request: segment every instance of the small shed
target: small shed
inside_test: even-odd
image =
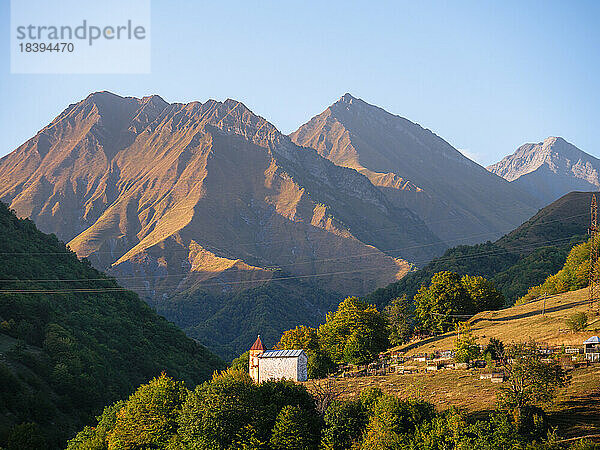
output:
[[[584,348],[584,353],[587,360],[593,362],[600,362],[600,338],[597,336],[592,336],[583,342]]]
[[[267,350],[258,355],[258,363],[259,367],[258,374],[258,383],[269,380],[276,380],[287,379],[295,381],[307,381],[307,356],[303,350]]]

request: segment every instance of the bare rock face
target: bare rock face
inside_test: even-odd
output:
[[[489,171],[500,176],[528,192],[546,204],[551,202],[572,191],[596,191],[600,185],[598,174],[600,167],[600,160],[580,150],[560,137],[550,137],[537,144],[530,143],[522,145],[511,155],[505,157],[499,162],[488,167]]]
[[[394,204],[361,173],[334,164],[314,151],[299,147],[275,127],[234,100],[169,104],[159,97],[124,98],[108,92],[98,92],[69,107],[31,139],[0,160],[0,198],[21,216],[31,218],[42,231],[54,233],[82,257],[87,257],[97,267],[116,276],[124,285],[138,291],[152,303],[185,290],[201,289],[223,293],[267,284],[277,271],[317,283],[321,288],[344,294],[362,294],[402,277],[412,262],[424,263],[446,247],[412,210]],[[383,176],[380,182],[393,188],[417,193],[420,188],[392,174]]]
[[[396,206],[409,208],[422,218],[431,230],[443,240],[454,245],[492,240],[515,228],[534,213],[540,205],[538,201],[501,179],[492,175],[479,165],[467,158],[440,137],[416,124],[356,98],[346,93],[341,99],[302,126],[289,136],[295,143],[313,149],[337,165],[352,168],[368,177],[386,196]]]

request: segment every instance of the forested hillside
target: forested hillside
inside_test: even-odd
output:
[[[227,360],[231,360],[248,349],[258,334],[262,335],[266,342],[276,342],[283,331],[301,324],[311,326],[316,326],[323,322],[327,312],[334,308],[342,296],[319,288],[313,284],[304,283],[300,280],[291,279],[278,271],[270,283],[236,293],[217,294],[209,292],[184,292],[155,305],[157,312],[181,327],[188,336],[199,339],[213,351]],[[199,323],[198,317],[209,318]]]
[[[0,395],[0,447],[19,448],[22,436],[29,436],[42,448],[64,448],[67,439],[101,412],[104,405],[126,397],[139,385],[164,371],[193,386],[208,379],[215,370],[223,367],[222,362],[208,350],[185,336],[183,332],[153,311],[134,293],[123,289],[116,282],[94,269],[85,261],[81,261],[54,236],[41,233],[31,221],[19,219],[0,202]]]
[[[529,287],[542,283],[548,276],[557,272],[564,264],[570,249],[576,244],[585,241],[589,218],[589,207],[592,193],[580,192],[572,192],[542,209],[530,219],[516,229],[494,242],[472,245],[462,245],[447,250],[444,255],[433,260],[423,268],[384,288],[378,289],[366,297],[369,302],[384,306],[392,299],[406,294],[411,299],[422,285],[428,284],[434,274],[443,271],[448,271],[464,274],[482,276],[492,281],[510,303],[527,293]]]

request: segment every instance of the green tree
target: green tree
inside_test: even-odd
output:
[[[463,284],[460,275],[452,272],[438,272],[432,277],[430,285],[421,287],[414,298],[415,304],[415,311],[418,325],[421,330],[435,333],[442,333],[450,330],[458,320],[452,316],[460,315],[471,314],[473,309],[471,298]]]
[[[503,357],[504,353],[504,344],[501,340],[492,337],[489,342],[484,351],[484,354],[489,355],[490,359],[496,361]]]
[[[282,408],[277,416],[270,441],[270,445],[273,450],[306,450],[317,449],[318,445],[318,429],[312,416],[298,406],[289,405]]]
[[[413,435],[408,438],[409,442],[406,448],[413,450],[442,450],[459,448],[462,449],[470,448],[460,443],[464,438],[467,425],[466,419],[462,413],[451,407],[450,409],[441,414],[434,417],[430,420],[418,424]],[[496,447],[490,446],[479,448],[492,449]]]
[[[384,308],[384,316],[387,322],[390,343],[393,345],[401,345],[408,341],[412,335],[414,329],[410,305],[406,295],[395,298]]]
[[[549,276],[541,285],[530,288],[526,295],[517,300],[516,304],[521,304],[539,297],[544,294],[551,295],[579,289],[587,286],[589,282],[589,258],[591,243],[589,240],[587,242],[574,246],[571,250],[562,268],[554,275]],[[600,245],[600,240],[597,244]]]
[[[267,444],[259,439],[258,434],[255,428],[250,424],[245,426],[237,433],[233,443],[228,447],[228,450],[258,450],[267,448]]]
[[[47,443],[39,427],[36,423],[23,423],[13,427],[8,437],[6,450],[39,450],[47,447]]]
[[[98,422],[97,426],[93,427],[87,426],[72,439],[68,443],[67,450],[105,450],[108,446],[107,438],[109,432],[113,430],[117,420],[117,414],[125,405],[125,401],[119,401],[110,406],[104,408],[102,415],[97,418]]]
[[[361,449],[375,450],[391,449],[389,450],[400,448],[406,439],[406,434],[413,432],[418,425],[435,417],[435,409],[433,405],[419,400],[401,400],[394,396],[384,394],[378,398],[372,408],[372,412],[367,426],[361,446]]]
[[[237,370],[244,372],[248,372],[249,370],[249,351],[246,351],[237,358],[235,358],[232,362],[230,366],[232,369]]]
[[[583,331],[587,327],[588,323],[588,315],[584,312],[579,312],[571,315],[566,321],[567,326],[571,331],[576,332]]]
[[[205,448],[226,448],[234,443],[239,432],[247,425],[252,423],[261,405],[257,400],[258,388],[246,372],[230,369],[214,375],[212,380],[197,387],[187,398],[182,407],[181,413],[178,419],[179,426],[178,433],[183,446]]]
[[[308,359],[307,367],[308,377],[312,379],[317,378],[321,378],[327,375],[335,366],[331,360],[322,350],[319,345],[317,329],[301,325],[293,329],[284,332],[278,343],[276,344],[275,349],[279,349],[283,350],[290,349],[303,349],[307,355]]]
[[[282,350],[287,349],[302,349],[306,352],[318,350],[319,348],[317,330],[314,328],[301,325],[293,329],[284,332],[279,341],[274,348]]]
[[[455,361],[462,363],[469,363],[480,356],[480,349],[475,336],[473,336],[470,325],[465,322],[461,322],[456,325],[457,338],[455,340]]]
[[[379,388],[374,386],[370,386],[362,390],[359,395],[359,400],[364,409],[371,415],[373,410],[374,406],[380,398],[384,395],[383,391]]]
[[[413,450],[475,449],[482,450],[503,449],[522,450],[547,449],[556,447],[532,442],[518,433],[514,423],[508,415],[500,413],[494,413],[489,418],[472,423],[468,422],[465,413],[454,408],[450,408],[442,413],[437,415],[431,420],[427,420],[418,425],[415,431],[407,440],[407,445],[401,447]]]
[[[368,421],[368,415],[367,410],[360,401],[334,401],[327,409],[324,415],[324,426],[322,432],[322,448],[326,450],[344,450],[350,448],[359,441]]]
[[[505,305],[505,297],[496,288],[493,283],[480,276],[472,276],[466,275],[462,277],[461,281],[470,297],[473,305],[473,312],[477,312],[500,309]]]
[[[501,365],[508,380],[500,389],[497,401],[499,408],[510,412],[521,429],[525,423],[533,406],[542,406],[553,398],[556,388],[565,385],[569,378],[558,362],[554,361],[542,361],[543,356],[535,342],[511,344],[505,351],[504,359],[502,358]]]
[[[188,393],[183,384],[168,377],[164,373],[159,377],[154,379],[137,389],[135,393],[131,395],[125,405],[117,412],[115,425],[112,431],[108,433],[108,449],[164,448],[176,433],[178,425],[177,420],[183,403]]]
[[[375,307],[355,297],[349,297],[339,304],[337,311],[328,313],[324,324],[319,327],[318,332],[319,343],[327,355],[336,363],[344,363],[362,364],[371,360],[388,347],[388,342],[385,318],[379,313]]]

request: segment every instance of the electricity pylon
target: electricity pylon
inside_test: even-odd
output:
[[[597,203],[595,194],[592,194],[591,205],[590,209],[591,219],[590,225],[588,232],[590,235],[590,250],[589,273],[589,306],[591,309],[598,294],[598,269],[597,265],[598,259],[598,254],[597,237],[598,233],[597,218]]]

